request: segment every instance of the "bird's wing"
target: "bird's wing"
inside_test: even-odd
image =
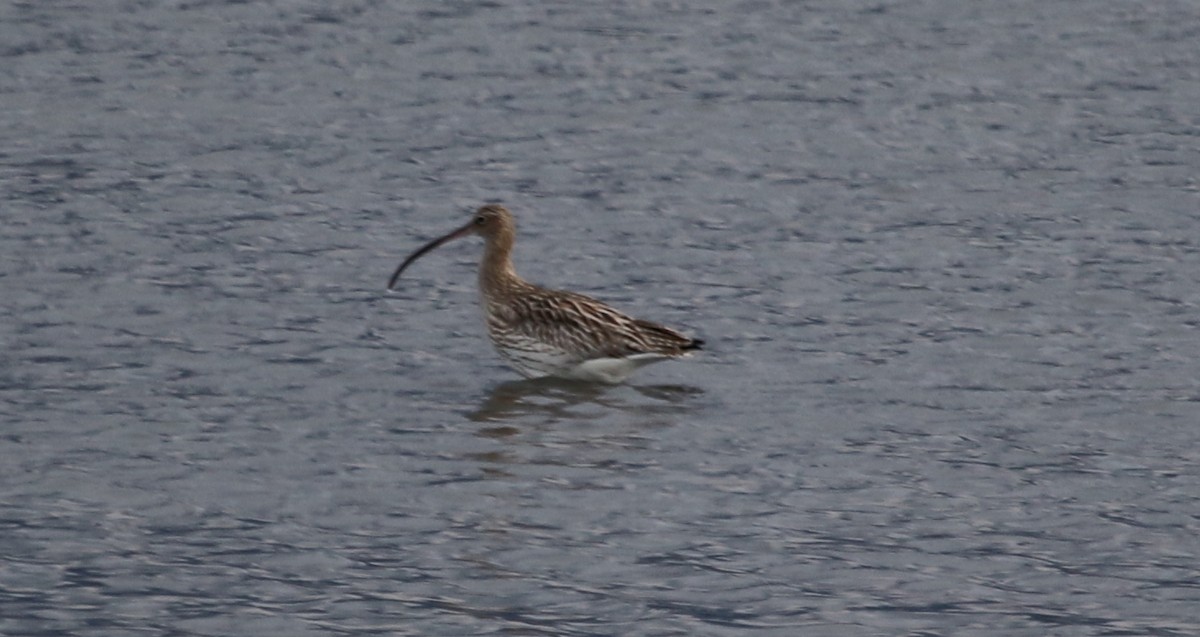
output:
[[[576,293],[540,289],[509,300],[493,314],[499,323],[493,327],[517,336],[535,339],[564,351],[578,352],[580,360],[599,357],[623,357],[645,353],[662,354],[668,356],[681,355],[685,350],[694,348],[695,341],[669,328],[647,321],[634,319],[592,298]]]

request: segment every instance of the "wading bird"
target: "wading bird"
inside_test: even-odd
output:
[[[388,281],[388,290],[393,289],[403,271],[421,256],[450,241],[476,234],[484,237],[485,247],[478,275],[488,334],[495,348],[511,367],[528,378],[549,376],[619,384],[640,367],[663,360],[686,357],[703,346],[703,342],[656,323],[633,318],[585,295],[549,289],[529,283],[517,275],[512,264],[511,255],[515,238],[515,224],[512,214],[502,205],[490,204],[478,209],[467,224],[421,247],[402,262]]]

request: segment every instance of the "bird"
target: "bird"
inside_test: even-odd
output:
[[[527,378],[551,377],[619,385],[640,368],[656,362],[687,357],[704,346],[704,342],[654,322],[634,318],[586,295],[543,287],[526,281],[515,272],[511,257],[516,236],[516,225],[512,213],[503,205],[492,203],[479,207],[466,224],[420,247],[401,262],[388,281],[387,290],[394,290],[402,273],[420,257],[449,242],[474,235],[483,237],[485,245],[478,273],[478,282],[488,335],[496,350],[508,365]]]

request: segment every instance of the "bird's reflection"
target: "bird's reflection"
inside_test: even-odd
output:
[[[537,379],[501,383],[486,394],[479,407],[467,416],[481,426],[474,435],[495,441],[495,446],[480,453],[467,454],[467,458],[478,463],[486,478],[508,478],[520,473],[518,466],[598,468],[608,471],[634,470],[648,461],[639,459],[639,453],[653,446],[658,437],[651,431],[676,424],[699,406],[703,391],[695,387],[666,385],[646,386],[622,385],[615,386],[554,379]],[[577,488],[592,488],[593,482],[571,472],[571,477],[562,476]]]
[[[541,422],[591,417],[576,408],[593,405],[630,412],[661,413],[665,411],[682,411],[687,409],[685,401],[704,393],[701,389],[685,385],[615,386],[553,378],[539,378],[506,382],[492,389],[478,408],[469,414],[470,419],[477,422],[497,422],[533,419]],[[517,432],[514,427],[495,427],[488,430],[490,435],[503,437]],[[629,401],[630,389],[653,402]]]

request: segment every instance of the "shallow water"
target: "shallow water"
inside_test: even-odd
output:
[[[1190,3],[1024,2],[999,4],[928,2],[548,5],[492,2],[174,2],[12,3],[0,8],[0,182],[4,183],[0,249],[0,416],[0,634],[327,635],[1197,635],[1200,529],[1198,150],[1200,84]],[[503,200],[519,215],[518,270],[535,282],[584,292],[707,339],[703,356],[654,366],[618,388],[521,381],[489,350],[473,291],[478,245],[460,241],[420,260],[392,294],[383,285],[400,258],[488,200]]]

